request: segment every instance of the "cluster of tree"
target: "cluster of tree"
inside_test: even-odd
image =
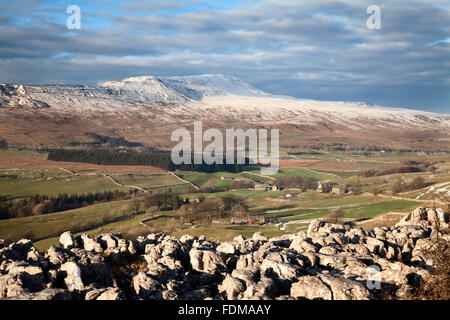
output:
[[[359,178],[358,177],[354,179],[349,183],[347,183],[345,187],[354,195],[359,195],[361,192],[361,188],[362,186]]]
[[[425,181],[423,177],[417,177],[414,179],[409,183],[403,182],[400,178],[395,181],[392,186],[392,193],[395,194],[408,191],[420,189],[425,187],[426,185]]]
[[[198,198],[188,204],[182,205],[178,211],[183,222],[184,223],[210,222],[214,219],[218,219],[232,216],[234,214],[242,214],[242,211],[248,212],[248,205],[245,198],[232,195],[227,195],[225,196],[210,198]]]
[[[177,194],[169,190],[169,191],[160,192],[152,194],[146,195],[143,200],[144,207],[147,209],[152,208],[156,208],[161,211],[168,210],[175,210],[179,209],[183,205],[189,203],[189,198],[183,199]]]
[[[422,172],[425,170],[421,167],[417,166],[406,165],[404,166],[400,166],[392,168],[381,170],[372,169],[361,171],[357,173],[358,176],[369,177],[380,176],[392,174],[405,173]]]
[[[105,145],[105,144],[109,147],[129,147],[131,148],[136,147],[140,147],[144,146],[140,143],[136,142],[131,142],[122,137],[116,138],[108,136],[100,135],[95,133],[89,132],[88,131],[85,135],[93,140],[92,142],[72,142],[71,144],[72,146],[87,145],[97,146],[98,145]]]
[[[272,182],[274,183],[273,184],[277,186],[279,188],[298,188],[302,190],[303,191],[310,190],[314,190],[316,189],[318,184],[318,180],[312,177],[291,176],[293,177],[281,177]]]
[[[8,147],[8,142],[6,140],[2,139],[0,141],[0,149],[7,149]]]
[[[74,195],[62,194],[57,196],[37,195],[29,199],[11,200],[5,197],[0,197],[0,219],[18,218],[22,217],[33,216],[63,211],[79,208],[99,202],[113,201],[126,199],[130,198],[134,191],[125,192],[116,190],[114,191],[109,191]]]
[[[337,143],[333,143],[329,144],[325,143],[321,143],[307,147],[314,150],[338,151],[350,151],[359,153],[364,154],[364,153],[369,154],[375,152],[393,152],[397,150],[388,147],[370,146],[361,146],[357,147],[348,145],[349,144]]]
[[[0,179],[18,179],[19,176],[17,175],[5,174],[1,174],[0,177]]]
[[[442,161],[437,161],[431,162],[427,161],[411,160],[407,160],[409,161],[405,161],[404,163],[411,166],[415,166],[419,167],[423,169],[423,171],[436,171],[437,169],[434,165]],[[443,162],[445,162],[444,160]]]
[[[242,171],[242,165],[238,164],[208,164],[204,163],[200,164],[183,164],[177,165],[172,162],[170,153],[160,151],[156,152],[152,150],[139,152],[137,151],[128,151],[92,150],[73,150],[58,149],[54,150],[50,150],[48,156],[48,160],[57,161],[65,161],[89,163],[101,165],[145,165],[157,167],[169,171],[180,170],[184,171],[215,172],[222,171],[236,173]],[[246,161],[248,165],[248,158]]]

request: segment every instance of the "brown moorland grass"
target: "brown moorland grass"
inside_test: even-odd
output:
[[[302,167],[306,167],[321,161],[322,160],[280,160],[279,162],[280,168],[289,168]]]

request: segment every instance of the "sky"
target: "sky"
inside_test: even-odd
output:
[[[352,0],[268,0],[154,0],[146,1],[29,0],[0,0],[0,82],[34,84],[90,84],[142,75],[164,76],[210,74],[220,73],[238,77],[259,89],[274,94],[321,100],[362,101],[379,105],[409,108],[450,114],[450,0],[410,0],[406,1]],[[81,10],[81,30],[68,30],[66,23],[69,15],[66,10],[69,5],[77,5]],[[377,5],[380,9],[381,29],[369,29],[366,23],[371,14],[366,13],[369,5]]]

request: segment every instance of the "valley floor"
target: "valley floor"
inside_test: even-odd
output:
[[[69,163],[48,161],[45,154],[28,151],[1,151],[0,156],[0,196],[20,200],[39,194],[54,196],[64,193],[70,194],[117,190],[128,191],[132,189],[153,193],[170,190],[185,198],[211,198],[227,195],[234,195],[247,198],[250,212],[262,212],[267,220],[264,225],[232,224],[229,217],[209,224],[199,223],[192,225],[183,224],[176,209],[157,213],[146,213],[143,207],[137,215],[134,211],[131,199],[100,203],[62,212],[12,219],[0,220],[0,238],[17,240],[24,237],[34,239],[37,249],[44,250],[57,242],[57,234],[70,229],[76,234],[87,233],[94,236],[104,233],[123,233],[127,238],[155,231],[162,231],[177,236],[187,234],[204,235],[214,240],[229,240],[240,234],[248,236],[256,232],[262,232],[270,237],[306,230],[310,222],[318,218],[325,218],[337,210],[341,212],[341,221],[352,221],[364,227],[391,225],[400,219],[403,212],[408,212],[418,206],[448,206],[444,196],[450,187],[449,155],[433,155],[410,158],[437,162],[435,172],[396,174],[377,177],[356,177],[358,170],[375,169],[384,169],[401,165],[404,157],[364,157],[341,153],[322,155],[285,155],[279,173],[272,177],[260,175],[258,168],[247,167],[242,173],[219,172],[215,173],[189,172],[168,173],[156,168],[131,166],[101,166],[82,163]],[[208,188],[227,188],[237,181],[248,181],[256,184],[273,181],[278,178],[291,176],[312,177],[321,181],[329,181],[342,185],[353,183],[357,180],[360,186],[360,195],[334,195],[290,188],[279,191],[268,191],[249,189],[242,189],[208,193]],[[424,178],[425,187],[393,195],[390,189],[393,183],[400,179],[406,183],[419,176]]]

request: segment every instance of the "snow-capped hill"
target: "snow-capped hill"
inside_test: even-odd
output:
[[[17,108],[26,107],[32,107],[37,108],[50,107],[47,103],[32,98],[26,91],[25,86],[21,85],[7,84],[0,84],[0,107],[19,107]]]
[[[299,142],[294,133],[311,140],[307,144],[315,145],[320,137],[343,137],[356,145],[391,145],[394,141],[400,149],[416,140],[414,148],[424,148],[431,144],[446,151],[450,132],[450,115],[432,113],[423,111],[384,107],[363,102],[320,101],[273,95],[261,91],[239,79],[224,75],[200,75],[196,76],[159,77],[150,76],[127,78],[120,81],[110,81],[95,85],[40,85],[0,84],[0,137],[13,137],[14,144],[28,144],[60,146],[85,139],[84,132],[97,132],[102,135],[108,132],[117,132],[126,137],[158,148],[171,146],[167,141],[169,133],[168,128],[175,128],[201,120],[217,128],[230,125],[236,128],[254,128],[264,126],[275,128],[288,128],[290,133],[286,136],[286,145],[295,146]]]
[[[166,86],[175,90],[181,94],[194,100],[201,100],[206,96],[224,96],[228,95],[258,97],[267,97],[271,95],[255,88],[249,84],[235,77],[219,74],[205,74],[207,75],[187,76],[161,77],[159,78]]]
[[[182,101],[187,99],[186,98],[173,89],[169,88],[158,78],[151,76],[142,76],[140,77],[132,77],[124,79],[120,81],[111,81],[102,83],[98,86],[105,88],[110,89],[110,93],[113,94],[119,95],[130,100],[140,100],[143,98],[146,100]]]

